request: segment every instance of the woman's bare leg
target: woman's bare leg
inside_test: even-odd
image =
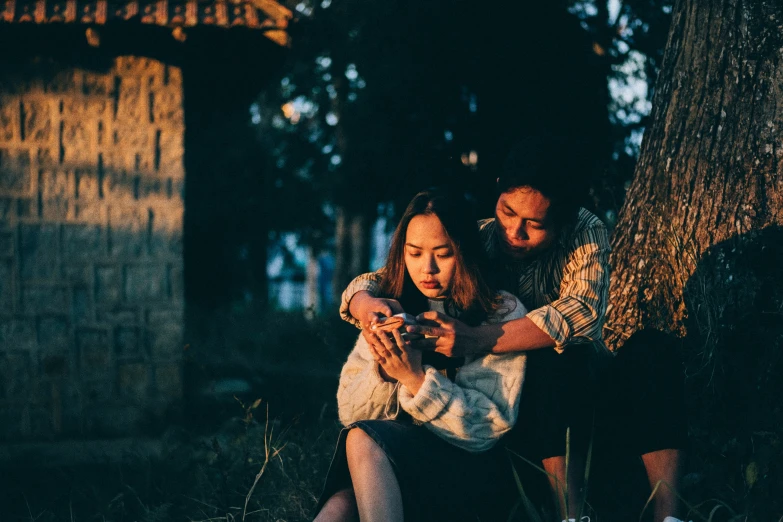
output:
[[[359,522],[356,500],[352,489],[344,489],[337,492],[329,498],[314,520],[314,522]]]
[[[380,521],[403,522],[403,508],[400,488],[390,462],[383,451],[367,433],[360,429],[354,427],[347,435],[346,444],[347,458],[358,509],[359,517],[362,522],[373,522]]]

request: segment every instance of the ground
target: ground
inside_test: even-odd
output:
[[[358,332],[352,327],[327,319],[306,322],[299,314],[271,314],[260,320],[235,312],[221,317],[222,328],[210,326],[192,334],[187,352],[188,404],[175,419],[152,436],[154,451],[130,452],[105,464],[59,465],[31,460],[0,473],[0,521],[208,521],[295,522],[311,520],[340,428],[336,418],[335,394],[339,370]],[[736,429],[733,439],[719,422],[709,426],[701,419],[693,421],[690,431],[693,445],[682,497],[694,508],[689,519],[716,521],[779,521],[778,506],[781,455],[780,428],[749,433],[747,442]],[[638,461],[592,463],[590,474],[591,498],[605,511],[593,515],[593,522],[647,520],[638,514],[649,492]],[[542,477],[529,464],[516,460],[522,476],[540,485]],[[522,506],[508,520],[539,520]],[[529,483],[525,491],[535,500],[541,498],[541,490]],[[706,392],[699,398],[704,408],[715,408]]]

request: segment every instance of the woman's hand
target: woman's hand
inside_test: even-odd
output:
[[[374,359],[379,363],[382,376],[387,380],[396,380],[406,387],[412,394],[416,394],[424,381],[425,375],[422,364],[422,352],[411,347],[409,342],[404,341],[399,331],[395,330],[390,333],[380,332],[377,336],[382,347],[370,346],[370,351]]]
[[[489,350],[475,328],[471,328],[460,321],[435,311],[428,311],[417,316],[418,325],[408,325],[407,333],[425,337],[412,341],[414,349],[434,351],[450,357],[461,357],[472,354],[481,353],[487,353]]]

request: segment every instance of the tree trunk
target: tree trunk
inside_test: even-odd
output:
[[[351,280],[356,276],[368,270],[369,266],[369,252],[370,220],[368,216],[359,212],[352,212],[345,207],[338,207],[336,211],[335,228],[335,267],[332,282],[332,289],[335,303],[339,303],[343,291]]]
[[[311,320],[320,315],[322,303],[321,304],[319,283],[320,273],[317,256],[317,250],[311,246],[307,246],[307,259],[305,279],[304,314],[306,319]]]
[[[727,319],[727,299],[740,299],[737,286],[736,274],[745,272],[737,265],[761,237],[764,241],[753,260],[765,259],[761,252],[780,243],[777,226],[783,221],[783,151],[780,129],[783,124],[783,4],[776,0],[679,0],[676,5],[653,104],[652,124],[645,135],[640,158],[612,242],[612,282],[606,332],[607,345],[616,350],[636,330],[653,327],[682,336],[690,326],[689,313],[702,330]],[[749,304],[758,304],[751,295]]]

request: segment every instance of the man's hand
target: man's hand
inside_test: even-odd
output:
[[[434,311],[428,311],[417,316],[418,325],[409,325],[406,330],[410,334],[418,334],[426,337],[412,342],[412,346],[417,349],[434,351],[450,357],[458,357],[478,353],[486,353],[487,348],[483,346],[477,333],[474,329],[455,319]]]
[[[349,304],[349,311],[352,317],[359,321],[364,332],[366,332],[373,323],[379,320],[381,316],[389,317],[395,314],[404,312],[399,302],[393,299],[378,298],[366,291],[360,291],[353,296]]]
[[[384,339],[388,340],[388,335],[383,332],[376,332],[370,327],[382,317],[389,317],[395,314],[404,312],[399,302],[393,299],[377,298],[367,291],[360,291],[353,296],[349,304],[349,311],[352,316],[359,321],[362,328],[362,334],[371,349],[377,352],[382,352],[385,346]],[[387,380],[389,380],[386,375],[382,376]],[[383,334],[384,338],[380,337]]]

